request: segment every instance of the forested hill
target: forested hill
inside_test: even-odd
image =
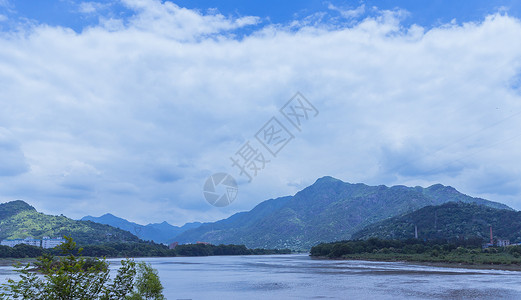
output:
[[[504,209],[497,209],[480,205],[457,202],[451,202],[437,206],[428,206],[408,214],[372,224],[361,230],[353,234],[352,239],[367,239],[373,237],[384,239],[403,239],[414,238],[415,234],[415,226],[417,226],[418,234],[418,238],[430,240],[441,239],[447,240],[461,238],[480,238],[484,241],[490,240],[490,226],[492,226],[494,239],[508,239],[512,242],[521,242],[521,212]]]
[[[87,221],[79,221],[73,220],[64,216],[58,216],[48,215],[37,212],[35,208],[21,200],[18,200],[0,204],[0,240],[7,239],[25,238],[29,236],[40,239],[44,236],[55,237],[60,237],[65,235],[70,236],[79,244],[99,244],[109,242],[140,242],[139,238],[129,232],[110,226]]]
[[[26,211],[36,211],[36,209],[23,201],[19,200],[9,202],[0,204],[0,220],[3,220],[13,216],[21,212]]]

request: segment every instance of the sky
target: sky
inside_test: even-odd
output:
[[[348,182],[375,185],[429,186],[438,183],[451,186],[468,195],[490,199],[521,210],[521,42],[521,4],[517,1],[318,1],[178,1],[132,0],[87,2],[68,0],[22,1],[0,0],[0,202],[22,199],[44,213],[75,218],[110,213],[141,224],[166,221],[177,226],[192,221],[212,222],[252,208],[263,200],[294,194],[326,175]],[[226,207],[214,207],[204,199],[203,188],[208,176],[219,172],[230,174],[238,183],[237,199]],[[257,174],[250,179],[231,160],[245,157],[246,149],[255,155]],[[291,108],[301,99],[299,124],[292,124]],[[284,129],[274,140],[266,141],[270,127]]]

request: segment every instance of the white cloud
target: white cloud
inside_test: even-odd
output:
[[[382,12],[347,26],[329,26],[314,19],[289,26],[269,25],[239,40],[233,38],[234,30],[259,22],[255,17],[232,18],[181,8],[170,2],[126,0],[126,4],[137,12],[130,20],[109,19],[80,33],[65,29],[41,25],[16,36],[0,37],[0,124],[18,145],[19,170],[0,182],[2,200],[25,199],[43,211],[77,217],[111,212],[138,222],[167,221],[177,223],[214,220],[251,207],[263,200],[296,192],[322,175],[331,175],[347,181],[374,184],[450,184],[470,194],[503,201],[520,209],[519,169],[521,138],[516,138],[521,121],[521,104],[519,90],[514,88],[521,69],[521,24],[516,18],[495,14],[480,22],[461,25],[451,24],[427,30],[418,26],[403,28],[396,13]],[[280,116],[278,110],[296,91],[300,91],[321,111],[316,119],[310,120],[292,142],[249,184],[240,185],[239,200],[224,209],[213,208],[203,200],[202,187],[206,177],[215,172],[228,172],[239,180],[238,172],[230,166],[230,158],[271,116]]]
[[[97,2],[82,2],[79,4],[78,11],[82,13],[89,14],[95,13],[99,11],[107,8],[110,4],[106,4]]]
[[[20,147],[19,142],[15,138],[13,134],[7,129],[0,127],[0,177],[9,176],[16,176],[24,173],[28,171],[28,165],[25,158],[24,154]]]
[[[131,27],[138,30],[156,34],[182,41],[187,40],[192,40],[207,36],[240,28],[245,26],[257,24],[260,18],[250,16],[233,19],[227,18],[220,14],[214,14],[204,15],[197,11],[184,8],[182,8],[171,2],[163,2],[156,0],[123,0],[129,7],[139,12],[135,17],[130,20]]]
[[[365,13],[366,9],[365,10],[365,5],[363,4],[354,9],[343,9],[336,6],[330,3],[328,6],[328,9],[333,10],[338,12],[345,18],[349,18],[349,19],[353,18],[357,18],[361,16]]]

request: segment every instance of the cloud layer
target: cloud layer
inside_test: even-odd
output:
[[[125,18],[99,13],[99,24],[77,33],[67,28],[28,24],[0,35],[0,200],[24,199],[46,212],[77,217],[110,212],[142,223],[166,220],[172,223],[216,220],[237,211],[249,209],[262,200],[294,193],[326,174],[348,181],[375,184],[427,185],[440,182],[472,195],[502,201],[520,210],[521,108],[519,82],[521,67],[521,22],[504,14],[496,14],[472,23],[443,25],[428,30],[418,26],[403,27],[404,11],[375,11],[369,16],[358,18],[367,8],[344,11],[345,20],[333,20],[315,15],[286,24],[262,25],[259,18],[249,16],[237,18],[181,8],[172,3],[147,0],[126,0],[122,3],[135,14]],[[273,116],[281,117],[278,111],[298,90],[321,112],[317,117],[304,124],[302,132],[294,131],[295,138],[248,185],[228,159]],[[207,177],[215,172],[228,172],[240,182],[238,199],[229,207],[217,209],[204,202],[202,187]],[[106,9],[92,4],[82,4],[85,15]],[[251,34],[241,35],[240,31],[253,25],[257,28]]]

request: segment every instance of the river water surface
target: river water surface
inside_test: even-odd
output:
[[[483,270],[433,267],[396,262],[379,262],[322,260],[312,259],[306,255],[266,255],[264,256],[224,256],[202,257],[144,258],[135,260],[150,262],[158,271],[162,282],[165,288],[164,293],[167,299],[326,299],[521,299],[521,271]],[[0,267],[0,274],[4,281],[6,277],[13,277],[10,267]],[[117,267],[118,259],[111,259],[112,266]]]

